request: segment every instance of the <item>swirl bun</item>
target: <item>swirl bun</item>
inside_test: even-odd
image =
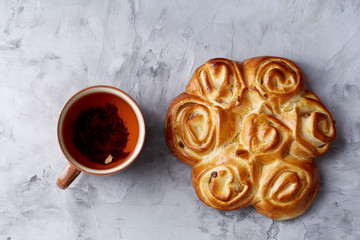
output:
[[[245,88],[245,83],[241,74],[237,62],[219,58],[210,60],[196,70],[188,84],[185,90],[186,93],[196,95],[206,100],[210,101],[213,105],[223,107],[221,108],[228,110],[240,104],[241,97]]]
[[[276,108],[280,107],[290,99],[303,93],[306,88],[306,85],[300,69],[291,61],[287,59],[278,57],[256,57],[243,61],[243,68],[245,71],[246,79],[248,84],[248,88],[251,94],[253,104],[259,105],[264,101],[268,102]]]
[[[277,159],[277,155],[282,156],[286,154],[287,148],[290,142],[291,142],[290,129],[273,116],[263,113],[259,114],[248,114],[243,121],[241,131],[241,140],[244,144],[259,162],[263,163],[268,163],[273,161]]]
[[[237,144],[232,144],[216,156],[207,162],[203,162],[194,166],[192,170],[192,182],[195,190],[199,198],[206,204],[214,208],[225,210],[231,210],[240,208],[249,205],[251,202],[257,187],[254,176],[259,173],[259,166],[255,163],[234,155]]]
[[[166,139],[172,140],[167,142],[168,146],[175,156],[186,164],[193,165],[202,160],[204,157],[211,156],[214,150],[233,138],[234,138],[238,130],[236,115],[230,112],[227,112],[218,107],[213,106],[196,96],[194,96],[183,93],[173,100],[173,101],[170,105],[165,124],[165,129]]]
[[[261,178],[259,180],[259,191],[253,202],[253,206],[257,212],[271,218],[280,220],[293,218],[303,213],[315,196],[318,190],[320,181],[319,173],[315,163],[311,160],[300,162],[296,159],[292,159],[291,162],[280,160],[264,167]]]
[[[190,80],[185,91],[170,103],[164,126],[166,143],[174,156],[185,163],[193,166],[191,178],[196,193],[201,201],[213,208],[224,210],[231,210],[251,205],[260,213],[273,219],[290,219],[302,214],[314,199],[319,187],[319,172],[312,158],[326,153],[336,134],[334,122],[330,114],[317,96],[306,89],[306,84],[300,69],[290,60],[277,57],[256,57],[245,61],[241,64],[225,59],[211,59],[197,69]]]
[[[297,125],[295,135],[295,139],[310,152],[312,158],[323,154],[327,151],[330,146],[330,143],[334,140],[336,132],[334,125],[333,120],[330,114],[327,110],[323,105],[313,93],[307,92],[307,94],[298,102],[296,107],[297,113]]]

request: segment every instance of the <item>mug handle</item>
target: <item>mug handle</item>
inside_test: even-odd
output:
[[[56,185],[61,189],[66,189],[76,178],[76,177],[82,172],[77,169],[69,164],[67,164],[67,165],[63,170],[59,176],[57,180]]]

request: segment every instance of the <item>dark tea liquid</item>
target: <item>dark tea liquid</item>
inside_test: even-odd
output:
[[[66,114],[64,118],[63,127],[61,132],[63,140],[65,147],[71,156],[78,162],[87,167],[94,169],[109,169],[114,167],[120,164],[132,155],[133,150],[134,150],[138,140],[139,134],[139,125],[136,116],[134,112],[127,102],[121,99],[117,96],[113,94],[105,92],[101,92],[99,93],[92,93],[82,97],[75,102],[69,109]],[[73,143],[73,132],[74,124],[81,111],[89,109],[91,107],[100,107],[104,108],[106,103],[112,104],[116,106],[118,110],[117,114],[124,122],[126,128],[129,133],[128,140],[124,151],[129,153],[126,158],[110,163],[106,165],[93,162],[79,152],[76,148]]]

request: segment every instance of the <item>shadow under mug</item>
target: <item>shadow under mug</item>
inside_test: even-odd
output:
[[[135,101],[128,95],[122,91],[116,88],[108,86],[93,86],[84,89],[75,94],[64,106],[60,114],[58,122],[57,131],[58,139],[60,147],[66,158],[68,163],[59,176],[56,183],[59,188],[66,189],[81,172],[98,175],[106,175],[115,173],[123,170],[129,166],[136,158],[139,154],[143,146],[145,139],[145,123],[141,111]],[[115,105],[118,109],[118,116],[122,118],[129,133],[128,140],[124,152],[130,152],[126,158],[106,164],[101,164],[93,162],[88,159],[77,150],[73,143],[73,131],[74,123],[81,111],[94,107],[104,107],[106,102]]]

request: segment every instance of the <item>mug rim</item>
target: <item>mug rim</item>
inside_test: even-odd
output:
[[[146,131],[144,118],[142,112],[137,104],[128,94],[121,90],[117,88],[111,86],[105,85],[93,85],[95,86],[90,86],[78,91],[69,98],[62,108],[59,115],[57,125],[57,136],[59,145],[62,152],[65,157],[70,165],[78,170],[89,174],[98,175],[106,175],[115,173],[123,170],[130,166],[136,159],[140,153],[143,147],[145,140]],[[96,169],[88,167],[80,163],[73,158],[68,152],[62,140],[60,130],[62,126],[60,125],[63,121],[66,114],[69,109],[78,99],[76,99],[79,95],[84,94],[84,96],[88,94],[87,92],[92,93],[93,88],[94,89],[93,93],[100,92],[95,90],[104,90],[108,93],[115,93],[115,95],[123,100],[131,107],[135,114],[138,121],[139,129],[139,134],[137,142],[133,151],[129,157],[126,160],[112,168],[106,169]]]

